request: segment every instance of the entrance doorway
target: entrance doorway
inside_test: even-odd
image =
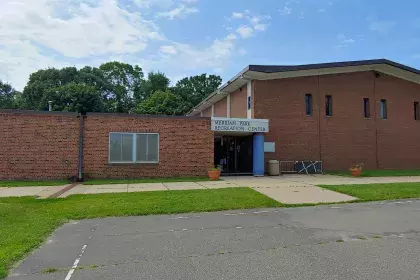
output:
[[[223,175],[234,174],[246,174],[253,175],[253,136],[251,135],[249,136],[216,136],[214,143],[214,162],[215,166],[221,166]]]

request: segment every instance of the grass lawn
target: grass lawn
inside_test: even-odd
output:
[[[59,186],[68,184],[71,182],[64,180],[44,181],[1,181],[0,179],[0,187],[18,187],[37,186]]]
[[[124,184],[145,183],[155,183],[176,182],[188,182],[205,181],[209,181],[209,177],[171,177],[167,178],[149,178],[127,179],[91,179],[84,182],[83,184],[88,185],[114,184]]]
[[[125,216],[180,213],[240,209],[278,207],[283,205],[249,188],[227,188],[221,189],[174,191],[167,191],[89,195],[75,195],[62,199],[50,199],[38,200],[32,197],[6,198],[0,199],[0,278],[6,277],[8,271],[15,262],[19,260],[45,240],[47,236],[59,226],[68,221],[74,219],[94,218],[112,216]]]
[[[415,198],[420,198],[420,183],[416,182],[411,183],[398,183],[376,184],[352,185],[344,185],[332,186],[320,185],[320,187],[328,189],[334,191],[350,195],[358,198],[362,201],[390,200],[396,199]]]
[[[363,170],[361,177],[377,177],[396,176],[420,176],[420,170]],[[348,176],[351,177],[351,175],[349,171],[326,171],[325,174],[344,176]]]

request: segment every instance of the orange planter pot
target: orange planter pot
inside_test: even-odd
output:
[[[220,177],[221,171],[219,170],[209,170],[208,173],[209,179],[212,181],[216,181],[220,179]]]
[[[361,168],[350,168],[349,170],[352,176],[356,177],[360,177],[361,176],[362,170]]]

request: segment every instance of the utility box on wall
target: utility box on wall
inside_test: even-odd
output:
[[[266,153],[271,152],[275,152],[275,142],[264,142],[264,152]]]

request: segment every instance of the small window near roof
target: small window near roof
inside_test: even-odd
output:
[[[325,104],[326,116],[332,116],[332,96],[330,95],[326,95],[325,98]]]
[[[364,106],[364,117],[366,118],[370,118],[370,105],[369,98],[363,98]]]
[[[307,116],[311,116],[312,114],[312,94],[305,94],[305,98],[306,114]]]
[[[385,99],[381,99],[380,104],[380,111],[381,119],[387,119],[387,100]]]
[[[419,102],[414,102],[414,119],[416,120],[420,120],[420,109]]]

